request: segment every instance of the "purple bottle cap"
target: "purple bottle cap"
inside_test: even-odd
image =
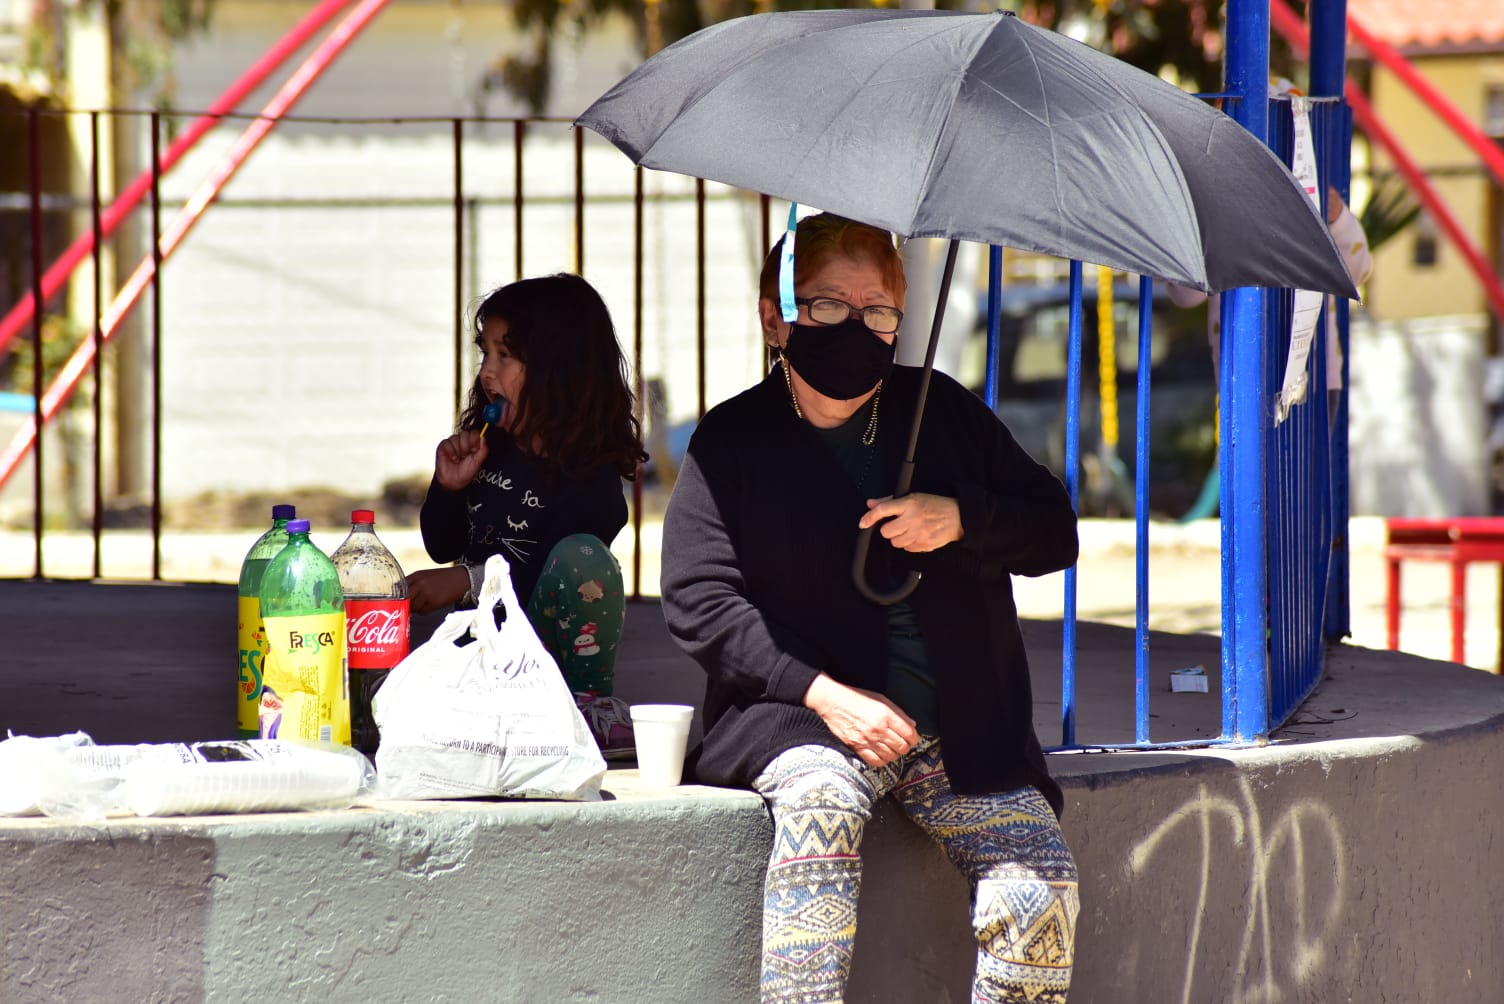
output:
[[[309,519],[291,519],[287,525],[286,529],[289,534],[309,533],[311,525]]]
[[[274,520],[283,519],[293,519],[296,515],[296,509],[294,505],[288,504],[278,504],[272,506],[272,517]]]

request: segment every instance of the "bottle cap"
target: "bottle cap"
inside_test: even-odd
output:
[[[354,524],[374,524],[374,511],[367,509],[356,509],[351,512],[351,522]]]
[[[283,519],[293,519],[296,515],[296,506],[289,504],[278,504],[272,506],[272,517],[274,520]]]
[[[311,525],[309,519],[291,519],[287,525],[288,534],[309,533]]]

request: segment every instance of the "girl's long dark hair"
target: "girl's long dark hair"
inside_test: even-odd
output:
[[[477,346],[486,321],[498,319],[507,322],[506,348],[527,367],[520,399],[508,403],[512,413],[510,434],[524,452],[538,457],[555,475],[578,479],[603,465],[614,468],[624,479],[635,480],[640,463],[647,459],[628,381],[626,364],[606,305],[595,289],[579,275],[563,273],[521,280],[492,290],[474,311],[473,326]],[[477,375],[459,420],[459,429],[480,429],[487,400]]]

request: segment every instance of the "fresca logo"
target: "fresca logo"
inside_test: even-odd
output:
[[[288,653],[300,651],[309,654],[317,654],[322,648],[334,645],[334,635],[328,631],[316,631],[314,632],[300,633],[294,632],[289,635]]]

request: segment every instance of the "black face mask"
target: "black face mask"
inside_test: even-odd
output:
[[[897,341],[890,343],[869,329],[859,317],[852,317],[842,323],[833,325],[793,325],[782,353],[802,379],[818,393],[835,400],[850,400],[870,391],[891,373]]]

